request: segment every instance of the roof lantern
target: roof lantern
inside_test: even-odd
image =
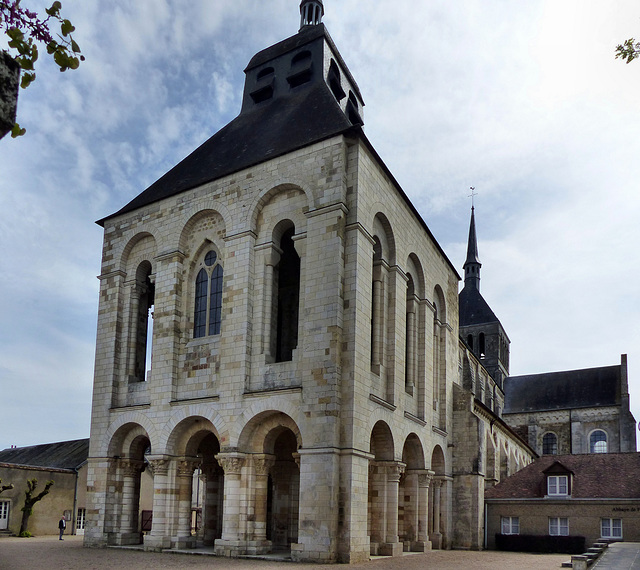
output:
[[[324,9],[322,0],[302,0],[300,7],[301,18],[300,25],[300,30],[307,26],[314,26],[319,24],[322,22],[322,18],[324,14]]]

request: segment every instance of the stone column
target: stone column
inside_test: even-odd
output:
[[[179,460],[177,464],[176,482],[177,490],[177,533],[172,539],[172,548],[182,549],[195,547],[196,539],[191,533],[192,503],[192,484],[194,471],[200,463],[200,459],[194,457],[189,459],[185,457]]]
[[[122,478],[122,492],[121,496],[122,506],[122,512],[120,528],[117,532],[117,541],[119,545],[125,545],[140,544],[141,538],[138,522],[139,510],[140,475],[144,466],[144,462],[130,459],[124,459],[119,462],[120,473]]]
[[[153,511],[152,529],[150,533],[144,537],[144,549],[152,551],[160,551],[171,547],[171,538],[169,534],[169,520],[167,511],[168,503],[168,495],[171,489],[168,474],[171,462],[168,458],[161,456],[149,456],[149,467],[152,472],[154,480]]]
[[[414,298],[407,302],[406,327],[407,336],[406,341],[406,362],[405,366],[406,370],[405,389],[409,394],[414,394],[416,372],[416,304]]]
[[[268,479],[269,473],[275,462],[275,456],[264,454],[263,455],[253,455],[253,464],[255,476],[253,487],[253,499],[252,503],[253,513],[249,512],[250,518],[254,520],[250,525],[249,529],[248,554],[263,554],[269,552],[271,545],[271,541],[268,541],[266,536],[267,524],[267,509]]]
[[[432,532],[429,538],[431,541],[434,549],[440,549],[442,545],[442,534],[440,528],[441,491],[442,480],[438,479],[434,479],[432,483],[433,489],[433,493]]]
[[[400,478],[405,468],[405,464],[398,462],[387,462],[387,476],[386,485],[387,489],[386,496],[386,524],[385,543],[380,546],[380,554],[388,556],[402,556],[403,546],[399,541],[398,532],[398,498]]]
[[[417,523],[417,541],[414,550],[421,552],[427,551],[431,549],[432,545],[428,538],[428,530],[429,524],[428,520],[429,514],[429,502],[428,500],[430,483],[435,472],[428,470],[418,470],[418,506],[416,515]]]
[[[245,455],[238,453],[221,453],[216,455],[216,459],[224,471],[225,480],[224,487],[224,512],[222,534],[221,539],[215,541],[215,555],[233,557],[246,553],[246,530],[244,526],[246,522],[246,503],[243,499],[245,495],[242,485],[242,469],[245,463]]]
[[[374,266],[372,314],[372,355],[371,362],[372,370],[376,373],[380,374],[380,368],[384,363],[383,351],[384,341],[384,286],[382,269],[380,264]]]

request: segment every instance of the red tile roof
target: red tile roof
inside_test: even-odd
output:
[[[485,499],[502,498],[543,498],[546,493],[546,478],[544,471],[557,461],[573,473],[571,498],[640,498],[640,453],[611,454],[550,455],[544,456],[485,492]]]

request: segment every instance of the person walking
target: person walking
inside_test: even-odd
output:
[[[66,520],[64,515],[62,515],[59,522],[59,540],[64,540],[63,537],[64,532],[66,528]]]

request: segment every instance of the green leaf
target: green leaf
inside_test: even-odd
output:
[[[50,54],[50,55],[54,53],[58,47],[57,41],[53,40],[47,45],[47,53]]]
[[[26,72],[22,74],[21,81],[21,88],[25,89],[36,79],[36,75],[37,74],[33,73]]]
[[[45,10],[48,15],[53,17],[57,16],[62,6],[60,2],[56,0],[52,5],[50,8]]]
[[[75,31],[75,27],[72,25],[70,21],[65,19],[62,23],[61,27],[61,31],[64,37],[68,36],[71,32]]]
[[[16,138],[20,136],[22,136],[26,133],[26,129],[20,127],[18,123],[15,123],[11,131],[11,134],[12,138]]]
[[[77,43],[72,39],[71,42],[71,46],[74,53],[78,53],[81,51]]]

